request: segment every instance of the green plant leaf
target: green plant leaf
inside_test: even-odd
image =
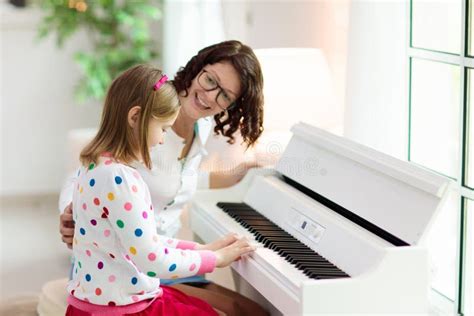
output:
[[[60,48],[78,32],[81,31],[86,33],[90,42],[86,47],[92,46],[92,51],[81,50],[74,54],[74,59],[77,64],[82,75],[76,86],[75,95],[76,99],[81,102],[91,99],[102,99],[113,78],[126,69],[136,64],[149,62],[159,54],[150,36],[150,22],[161,18],[162,10],[162,0],[154,0],[120,1],[112,0],[41,0],[35,4],[44,12],[43,17],[38,26],[38,39],[42,40],[49,36],[55,37],[57,44]],[[77,3],[82,1],[87,5],[86,11],[80,12],[73,6]],[[70,2],[73,7],[69,8]]]

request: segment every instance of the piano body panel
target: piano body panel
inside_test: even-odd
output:
[[[429,269],[427,268],[428,256],[425,249],[415,246],[411,247],[387,248],[386,253],[379,265],[362,275],[346,279],[340,279],[335,282],[331,280],[312,280],[305,282],[302,288],[302,297],[303,315],[333,313],[359,314],[364,313],[383,314],[406,313],[421,315],[427,315],[429,311]]]
[[[284,153],[278,163],[276,169],[298,183],[305,186],[363,218],[398,237],[409,244],[417,244],[426,229],[433,220],[433,216],[448,185],[448,181],[441,177],[408,163],[394,158],[369,148],[302,123],[293,128],[294,134]],[[405,225],[399,225],[397,220],[403,220]]]

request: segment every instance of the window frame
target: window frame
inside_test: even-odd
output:
[[[467,217],[474,214],[468,214],[468,200],[474,204],[474,188],[467,187],[467,173],[469,137],[469,128],[474,129],[474,121],[473,126],[469,126],[469,112],[474,110],[469,108],[469,83],[468,79],[474,80],[474,56],[469,55],[469,47],[468,43],[470,35],[469,30],[474,31],[474,25],[471,25],[473,17],[470,16],[470,6],[474,6],[474,0],[461,0],[461,10],[460,14],[461,22],[461,33],[460,54],[456,54],[445,52],[435,51],[412,46],[413,32],[413,0],[410,0],[408,8],[409,25],[408,30],[408,39],[409,43],[407,51],[408,65],[408,116],[408,161],[410,161],[411,145],[412,120],[411,116],[412,108],[412,62],[414,58],[424,59],[432,61],[458,65],[460,69],[460,94],[459,113],[460,117],[459,136],[459,157],[460,161],[457,172],[456,179],[448,178],[454,183],[453,187],[460,196],[457,220],[458,218],[456,268],[456,289],[454,305],[455,312],[462,315],[466,307],[467,295],[466,296],[467,273],[466,258],[467,252],[466,245],[468,233],[468,229],[474,229],[474,227],[467,227]],[[471,78],[468,78],[468,70],[471,69]],[[474,146],[474,139],[472,142],[471,146]],[[474,48],[474,43],[469,44]],[[474,168],[474,159],[473,164],[470,168]],[[474,107],[474,99],[471,102]]]

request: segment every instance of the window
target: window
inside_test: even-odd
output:
[[[410,75],[410,101],[409,138],[409,160],[451,179],[456,183],[433,226],[428,239],[428,245],[432,261],[433,289],[456,304],[457,313],[469,314],[473,312],[472,293],[473,256],[474,212],[474,125],[474,102],[470,100],[474,95],[474,28],[471,20],[474,15],[474,0],[444,0],[438,1],[410,0],[410,43],[408,51]]]

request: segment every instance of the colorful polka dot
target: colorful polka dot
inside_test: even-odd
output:
[[[98,296],[100,296],[102,294],[102,290],[100,288],[96,288],[95,290],[95,294]]]
[[[90,258],[91,254],[91,251],[90,250],[86,250],[87,257],[88,255]]]
[[[135,277],[134,277],[131,279],[131,283],[134,285],[136,285],[138,281],[139,280]]]
[[[95,184],[95,179],[91,179],[89,182],[89,184],[92,188]]]
[[[85,235],[86,233],[86,232],[84,228],[80,228],[80,231],[81,235]]]
[[[138,192],[137,186],[136,185],[132,185],[132,191],[136,193],[137,192]]]
[[[99,204],[100,206],[100,200],[98,198],[94,198],[93,203],[94,201],[94,204],[98,206]]]
[[[177,275],[173,275],[172,274],[171,279],[177,279],[180,277]]]
[[[121,228],[125,227],[124,226],[124,222],[121,220],[117,220],[117,222],[116,222],[118,227]]]
[[[113,283],[113,281],[114,283],[116,279],[115,275],[110,275],[108,278],[109,282]]]
[[[97,224],[97,221],[94,219],[93,219],[89,222],[94,226],[98,225]]]
[[[177,266],[175,265],[177,264],[173,264],[169,267],[169,271],[171,272],[175,270]]]
[[[189,271],[194,271],[196,267],[196,264],[192,263],[194,264],[191,264],[190,268],[189,266]]]
[[[118,185],[122,183],[123,180],[122,179],[120,176],[116,176],[115,179],[116,184],[118,184]]]
[[[134,255],[136,255],[137,251],[135,247],[134,248],[133,246],[129,248],[130,253]]]
[[[151,261],[155,261],[156,259],[156,254],[154,253],[149,253],[148,255],[148,259]]]
[[[141,229],[137,228],[135,231],[135,236],[140,237],[142,236],[143,232]]]
[[[139,301],[139,297],[135,295],[134,296],[133,294],[132,299],[134,302],[138,302]]]
[[[95,164],[93,163],[91,163],[88,168],[88,170],[92,170],[95,166]]]
[[[108,200],[113,201],[115,198],[114,194],[111,192],[107,194],[107,196]]]
[[[168,254],[169,252],[169,251],[166,247],[164,250],[165,254]]]
[[[103,262],[100,261],[100,263],[99,261],[97,266],[99,270],[103,269],[104,265]]]
[[[152,271],[147,272],[147,275],[151,277],[155,277],[156,275],[156,273]]]
[[[79,268],[82,268],[81,262],[79,260],[78,263]]]
[[[146,211],[145,210],[142,214],[143,218],[146,219],[148,218],[148,215]]]
[[[109,256],[113,259],[115,259],[115,256],[111,253],[109,253]]]
[[[128,255],[127,253],[125,256],[125,259],[129,261],[131,260],[129,256]]]
[[[130,202],[126,202],[124,205],[125,210],[130,211],[132,208],[132,204]]]
[[[85,276],[85,280],[88,282],[92,281],[90,280],[92,279],[90,274],[86,274]]]
[[[139,173],[135,171],[134,170],[133,174],[138,180],[140,177]]]
[[[105,207],[103,207],[103,211],[104,211],[101,216],[101,218],[108,218],[109,212],[107,208]]]
[[[83,210],[86,210],[87,209],[87,205],[88,204],[84,203],[82,205]]]
[[[108,301],[108,306],[112,307],[116,306],[116,303],[112,301],[110,301],[109,303]]]
[[[80,187],[80,191],[79,189],[80,193],[83,193],[83,187]]]
[[[105,237],[109,237],[111,232],[109,231],[111,230],[105,229],[104,231],[104,235]]]
[[[172,244],[173,242],[173,240],[172,239],[168,239],[167,243],[168,241],[168,244]]]

